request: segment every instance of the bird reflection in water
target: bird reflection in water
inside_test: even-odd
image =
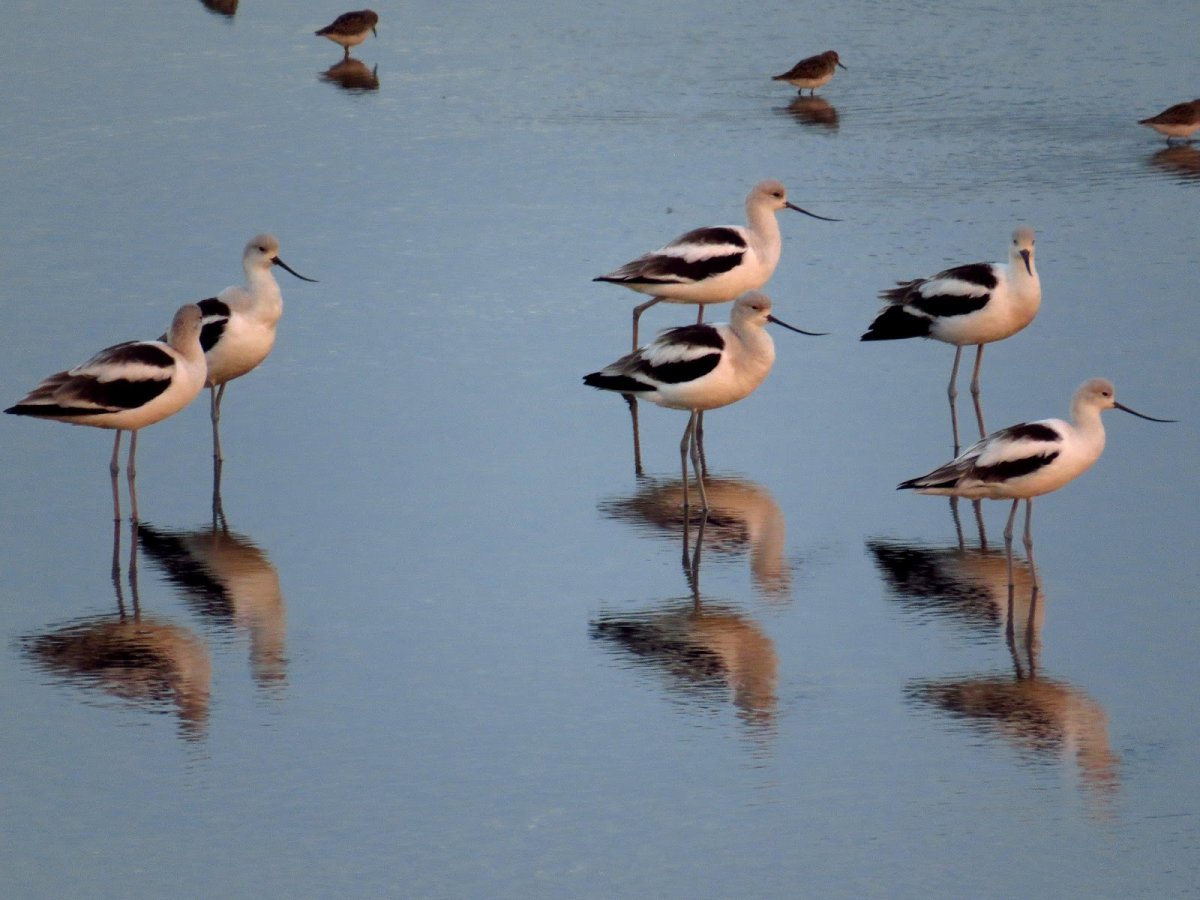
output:
[[[909,700],[936,708],[976,731],[1001,738],[1031,764],[1072,760],[1078,768],[1081,786],[1092,804],[1093,814],[1108,819],[1119,785],[1119,759],[1110,746],[1106,713],[1096,701],[1068,683],[1038,674],[1036,647],[1024,661],[1014,654],[1014,675],[988,674],[963,678],[913,680],[904,691]]]
[[[1040,636],[1046,606],[1035,567],[1027,562],[1014,567],[1014,589],[1009,589],[1007,560],[1005,552],[922,546],[874,539],[867,544],[893,594],[911,608],[948,621],[989,638],[1002,628],[1012,663],[1013,673],[987,673],[973,676],[913,680],[904,690],[909,701],[937,709],[980,733],[1001,738],[1031,764],[1071,760],[1077,766],[1082,787],[1100,816],[1106,816],[1119,785],[1119,759],[1110,747],[1106,714],[1101,706],[1081,690],[1061,680],[1045,677],[1039,672]]]
[[[705,523],[705,543],[710,552],[733,555],[749,550],[751,575],[755,588],[769,599],[786,599],[790,597],[792,574],[791,566],[785,557],[786,524],[782,510],[767,489],[749,480],[732,476],[705,478],[710,508]],[[601,512],[608,517],[628,522],[652,532],[674,538],[683,531],[685,515],[682,504],[683,490],[681,479],[662,479],[647,477],[640,480],[637,491],[630,496],[602,501],[599,505]]]
[[[1200,150],[1189,144],[1177,144],[1162,148],[1148,158],[1147,163],[1151,166],[1159,169],[1168,174],[1174,175],[1185,181],[1200,180]]]
[[[184,600],[195,612],[226,632],[244,631],[249,636],[249,652],[252,675],[261,690],[276,691],[287,685],[286,607],[277,571],[263,551],[251,540],[214,521],[212,526],[183,531],[159,529],[143,524],[139,529],[141,543],[148,556],[163,569],[169,581],[179,589]]]
[[[891,593],[917,614],[939,616],[956,626],[990,641],[999,629],[1028,645],[1040,629],[1044,616],[1044,603],[1039,602],[1036,568],[1026,560],[1014,560],[1013,587],[1009,589],[1007,554],[1002,550],[938,547],[872,538],[867,545]]]
[[[839,127],[839,115],[836,107],[823,98],[815,96],[797,96],[785,107],[781,107],[781,112],[785,113],[801,125],[819,128],[829,131],[837,131]]]
[[[347,57],[318,74],[321,80],[335,85],[344,90],[352,92],[363,92],[379,90],[380,84],[377,73],[378,65],[370,68],[364,63],[352,57]]]
[[[203,6],[210,12],[227,18],[232,19],[236,13],[238,8],[238,0],[200,0]]]
[[[730,606],[701,600],[700,564],[707,526],[702,518],[696,529],[694,550],[689,548],[690,527],[683,526],[683,567],[692,596],[635,612],[602,614],[590,623],[589,637],[604,642],[621,658],[632,658],[639,668],[663,675],[668,695],[685,698],[707,711],[716,711],[732,700],[740,720],[756,740],[773,736],[777,711],[778,661],[772,640],[748,617]]]
[[[178,718],[181,737],[192,742],[204,738],[208,719],[211,678],[211,661],[205,645],[186,628],[142,615],[138,585],[136,525],[131,524],[128,576],[130,595],[127,603],[122,584],[120,537],[121,522],[114,522],[112,578],[116,596],[117,614],[78,620],[22,639],[23,650],[39,669],[90,691],[97,691],[143,709],[158,712],[173,712]]]

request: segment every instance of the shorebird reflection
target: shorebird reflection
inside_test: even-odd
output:
[[[1061,759],[1075,762],[1086,794],[1103,805],[1108,803],[1118,787],[1118,759],[1110,745],[1105,711],[1097,702],[1067,682],[1043,676],[1039,671],[1040,637],[1046,603],[1035,568],[1027,562],[1014,567],[1014,588],[1009,592],[1007,555],[1001,550],[964,550],[957,547],[933,547],[874,539],[867,543],[892,593],[912,610],[941,618],[989,640],[1003,631],[1014,671],[935,679],[915,679],[904,691],[909,701],[932,707],[982,733],[1001,738],[1032,764]]]
[[[1035,764],[1058,760],[1075,761],[1083,790],[1097,805],[1096,813],[1107,815],[1109,806],[1119,787],[1119,758],[1111,748],[1105,711],[1096,701],[1068,683],[1036,674],[1036,652],[1023,672],[1019,665],[1014,675],[988,674],[965,678],[923,679],[912,681],[905,690],[908,700],[934,707],[982,734],[998,737],[1017,750],[1025,761]]]
[[[249,652],[252,674],[261,689],[274,689],[286,685],[287,675],[286,638],[286,607],[277,571],[263,551],[249,538],[216,525],[186,531],[162,530],[142,524],[139,529],[141,542],[148,556],[163,569],[169,581],[179,588],[182,597],[193,610],[222,629],[232,631],[244,630],[249,638]]]
[[[769,599],[785,599],[790,596],[792,576],[791,566],[785,557],[786,524],[782,510],[767,489],[751,481],[733,476],[706,478],[706,485],[710,509],[705,522],[705,546],[712,553],[735,555],[749,551],[751,578],[756,589]],[[609,517],[631,523],[642,530],[676,539],[683,528],[685,516],[682,504],[683,489],[681,479],[643,478],[635,493],[627,497],[606,499],[599,504],[600,512]]]
[[[805,126],[816,127],[830,131],[837,131],[839,127],[839,115],[836,107],[823,98],[815,96],[797,96],[785,107],[781,107],[781,111],[792,117],[798,123]]]
[[[866,544],[892,595],[909,609],[921,615],[937,616],[960,628],[989,640],[1000,630],[1013,634],[1028,646],[1040,630],[1044,617],[1044,601],[1040,596],[1036,568],[1027,560],[1014,561],[1012,592],[1008,584],[1008,556],[1003,550],[971,549],[958,546],[941,547],[870,538]]]
[[[1168,174],[1176,176],[1185,181],[1191,181],[1200,179],[1200,149],[1188,144],[1179,144],[1165,147],[1150,156],[1147,161],[1148,165],[1156,168]]]
[[[39,669],[86,690],[100,692],[142,709],[156,712],[171,711],[178,718],[181,737],[192,742],[203,738],[207,727],[211,679],[211,662],[206,647],[192,632],[180,626],[142,615],[138,587],[136,526],[131,526],[131,545],[128,575],[131,602],[127,603],[123,589],[120,556],[120,522],[114,522],[113,577],[117,606],[117,614],[80,619],[22,639],[24,652]]]
[[[362,92],[379,90],[380,84],[377,74],[378,64],[371,69],[364,63],[352,57],[346,57],[319,74],[319,78],[323,81],[334,84],[344,90],[355,92]]]
[[[589,624],[589,637],[605,643],[619,658],[632,660],[638,669],[660,675],[669,696],[683,698],[707,710],[717,710],[732,700],[739,719],[756,738],[773,734],[777,708],[778,661],[772,640],[747,616],[728,605],[702,601],[700,590],[700,564],[702,547],[706,536],[704,521],[696,527],[694,551],[689,548],[689,527],[680,528],[683,536],[683,565],[692,595],[634,612],[603,613]]]

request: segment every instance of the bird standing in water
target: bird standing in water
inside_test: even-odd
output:
[[[735,403],[752,393],[765,379],[775,360],[774,342],[764,327],[770,322],[803,334],[814,334],[789,325],[771,315],[771,299],[758,292],[748,292],[735,302],[729,324],[697,324],[664,330],[652,343],[583,378],[586,385],[646,399],[664,407],[691,412],[680,446],[684,507],[688,507],[687,462],[690,451],[704,513],[708,511],[696,437],[698,418],[704,411]]]
[[[926,337],[955,345],[956,351],[947,393],[950,401],[955,455],[960,449],[956,404],[958,392],[956,384],[963,346],[976,345],[977,351],[971,386],[981,439],[986,434],[980,402],[980,371],[984,344],[1002,340],[1024,329],[1037,314],[1041,299],[1041,287],[1034,260],[1035,235],[1033,229],[1022,226],[1013,231],[1008,263],[980,263],[957,266],[930,277],[899,283],[897,287],[883,291],[880,296],[887,304],[862,336],[861,341],[876,341]]]
[[[897,489],[911,489],[923,494],[982,499],[1012,499],[1013,503],[1004,533],[1011,581],[1013,525],[1019,501],[1026,500],[1024,542],[1028,558],[1032,561],[1031,519],[1033,498],[1057,490],[1089,469],[1100,458],[1106,438],[1101,411],[1116,408],[1149,421],[1172,422],[1142,414],[1116,401],[1113,383],[1103,378],[1093,378],[1080,385],[1073,397],[1071,407],[1072,422],[1048,419],[1014,425],[993,433],[970,447],[960,455],[925,475],[902,482]]]
[[[197,303],[203,315],[203,328],[200,340],[208,362],[207,383],[210,389],[210,413],[212,425],[214,461],[218,468],[223,460],[219,430],[221,404],[227,383],[251,371],[264,361],[271,351],[275,340],[277,324],[283,312],[282,294],[270,269],[277,265],[301,280],[315,282],[290,268],[279,256],[279,243],[271,234],[258,234],[245,245],[242,259],[247,286],[230,286],[214,297],[202,300]]]
[[[800,60],[788,71],[779,75],[772,76],[772,80],[783,81],[799,89],[802,93],[803,89],[810,89],[810,94],[815,94],[815,89],[828,83],[834,75],[836,67],[847,69],[840,62],[837,51],[830,50],[823,53]]]
[[[5,413],[116,430],[110,469],[113,481],[114,519],[120,518],[117,482],[122,431],[130,431],[127,471],[131,502],[131,519],[136,522],[139,516],[135,490],[137,437],[139,429],[158,422],[186,407],[203,389],[207,368],[201,344],[201,310],[194,304],[187,304],[177,311],[164,341],[128,341],[105,348],[81,365],[46,377],[25,397]]]
[[[783,184],[775,180],[764,180],[752,189],[744,202],[748,226],[702,227],[685,233],[658,250],[642,255],[608,274],[592,279],[621,285],[640,293],[650,295],[652,299],[634,308],[632,350],[638,350],[638,322],[644,311],[660,301],[699,304],[697,323],[702,321],[704,304],[730,302],[748,291],[761,289],[773,274],[781,255],[781,236],[775,213],[786,207],[821,220],[838,221],[813,214],[789,202]]]
[[[330,24],[314,32],[315,35],[324,37],[344,47],[344,58],[349,58],[350,48],[362,43],[366,38],[369,32],[377,36],[376,26],[380,17],[372,9],[348,12],[339,16]]]

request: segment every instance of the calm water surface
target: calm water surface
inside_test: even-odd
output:
[[[1195,5],[1061,4],[1050,10],[970,3],[718,4],[409,4],[381,8],[380,30],[338,71],[340,49],[311,35],[337,11],[318,4],[245,0],[231,18],[194,4],[13,6],[0,39],[3,223],[2,396],[12,402],[42,376],[119,340],[160,334],[176,307],[238,280],[244,240],[270,229],[308,285],[280,275],[288,307],[271,360],[229,389],[224,412],[226,532],[211,529],[209,435],[204,403],[144,433],[139,454],[140,544],[111,524],[106,434],[4,417],[0,474],[0,751],[5,761],[0,890],[6,896],[1178,896],[1196,892],[1200,840],[1197,510],[1196,261],[1200,150],[1165,145],[1133,121],[1194,95]],[[1012,640],[1007,642],[1001,504],[985,505],[986,548],[967,504],[961,546],[946,501],[893,491],[949,455],[945,345],[858,343],[882,287],[953,263],[1002,258],[1014,224],[1037,227],[1044,307],[1030,330],[988,351],[983,400],[989,427],[1064,413],[1084,377],[1111,376],[1123,401],[1177,426],[1108,414],[1110,447],[1088,476],[1037,505],[1036,571],[1019,564]],[[784,258],[768,289],[780,317],[830,337],[776,334],[779,362],[762,390],[707,420],[714,517],[685,536],[678,506],[680,413],[643,410],[644,479],[634,478],[627,413],[619,399],[581,388],[579,377],[625,351],[633,294],[589,279],[695,225],[739,221],[745,191],[761,177],[784,179],[795,201],[839,224],[783,214]],[[848,68],[808,104],[767,77],[832,46]],[[681,307],[655,307],[646,330],[687,321]]]

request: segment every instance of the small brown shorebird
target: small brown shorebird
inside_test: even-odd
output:
[[[828,83],[835,73],[835,67],[847,68],[840,63],[838,52],[830,50],[823,53],[800,60],[787,72],[772,77],[772,80],[783,81],[801,90],[808,89],[812,92]]]
[[[1139,121],[1138,123],[1153,129],[1166,137],[1169,144],[1172,137],[1187,140],[1200,128],[1200,98],[1176,104],[1151,117]]]
[[[379,17],[373,10],[366,9],[344,13],[339,16],[330,24],[315,32],[315,35],[325,37],[343,47],[345,56],[349,57],[350,48],[364,42],[368,33],[377,34],[376,27]]]

